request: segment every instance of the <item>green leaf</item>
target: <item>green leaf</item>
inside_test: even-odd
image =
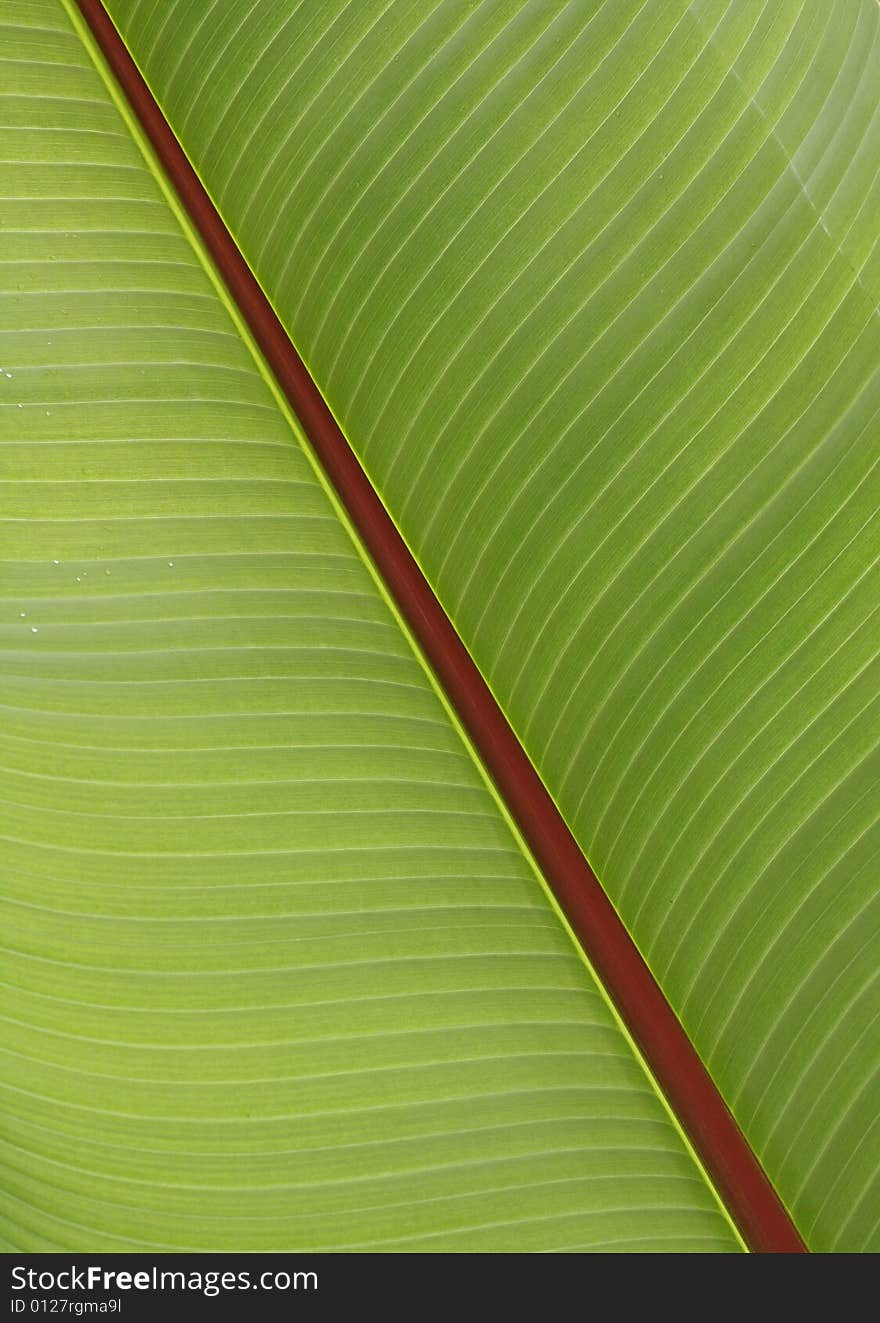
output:
[[[318,383],[803,1232],[816,1249],[880,1249],[880,1129],[877,1125],[878,805],[878,430],[880,414],[880,9],[874,0],[482,0],[338,0],[320,5],[221,0],[208,7],[110,0],[110,10]]]
[[[0,806],[4,891],[0,1236],[16,1250],[528,1249],[735,1250],[740,1242],[545,892],[542,882],[312,463],[299,433],[68,10],[59,0],[6,0],[0,20],[3,243],[0,342],[2,732],[0,738]]]

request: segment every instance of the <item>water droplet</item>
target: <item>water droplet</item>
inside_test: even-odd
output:
[[[54,565],[59,565],[60,563],[60,561],[56,559],[52,561]]]
[[[110,569],[106,569],[105,568],[104,573],[107,577],[111,575],[111,573]]]
[[[169,567],[173,567],[174,566],[174,562],[173,561],[169,561],[168,564]]]
[[[32,626],[31,628],[31,632],[35,634],[38,632],[38,628]]]
[[[5,375],[8,379],[12,379],[13,375],[12,373],[6,371]]]
[[[20,611],[20,618],[26,618],[26,612],[22,611],[21,613]]]
[[[19,409],[23,408],[23,404],[22,403],[18,403],[17,406]]]
[[[81,582],[81,576],[76,576],[76,582]]]

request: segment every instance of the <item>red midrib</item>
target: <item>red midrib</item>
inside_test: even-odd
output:
[[[76,1],[162,164],[375,563],[480,754],[592,964],[632,1034],[749,1247],[758,1252],[805,1252],[805,1245],[765,1173],[481,675],[410,552],[186,156],[100,0]]]

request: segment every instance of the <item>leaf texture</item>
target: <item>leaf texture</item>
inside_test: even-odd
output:
[[[880,477],[880,9],[874,0],[429,0],[298,2],[109,0],[109,9],[285,325],[812,1248],[880,1249],[877,972],[880,950],[877,647]]]
[[[0,19],[3,215],[0,425],[2,429],[0,835],[4,874],[0,1235],[15,1250],[537,1249],[737,1250],[738,1238],[552,906],[536,873],[308,457],[301,438],[96,65],[82,30],[60,0],[6,0]]]

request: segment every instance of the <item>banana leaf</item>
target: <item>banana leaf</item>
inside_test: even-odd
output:
[[[61,0],[6,0],[0,15],[2,183],[0,450],[2,456],[0,826],[3,882],[0,1238],[6,1248],[28,1251],[380,1249],[737,1251],[742,1244],[691,1148],[566,926],[521,838],[370,563],[72,6]]]
[[[814,1249],[880,1249],[878,807],[880,540],[880,8],[874,0],[278,0],[271,3],[109,0],[109,8],[177,133],[367,470],[804,1235]]]

